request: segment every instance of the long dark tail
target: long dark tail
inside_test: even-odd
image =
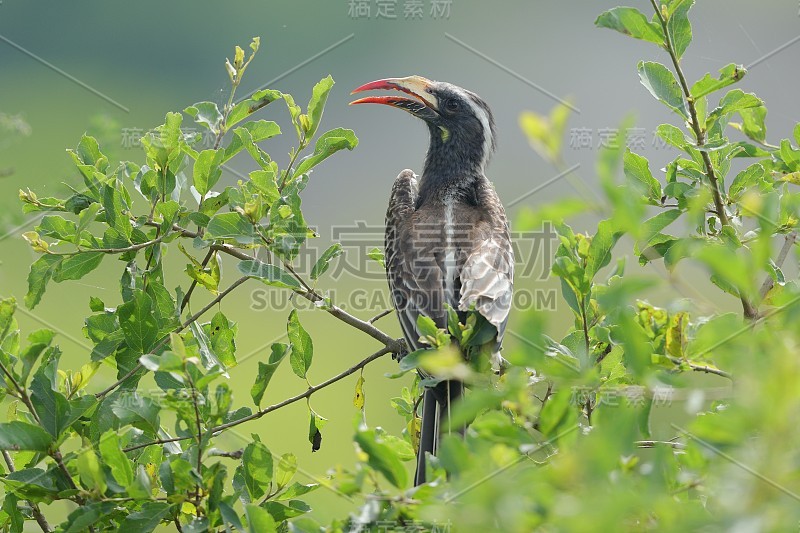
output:
[[[439,383],[435,387],[426,389],[423,398],[423,408],[421,424],[420,444],[417,457],[417,465],[415,477],[415,485],[420,485],[426,483],[426,453],[436,456],[438,450],[439,440],[442,433],[448,434],[452,432],[463,433],[463,428],[441,427],[442,420],[449,420],[451,407],[463,394],[463,382],[450,380]]]

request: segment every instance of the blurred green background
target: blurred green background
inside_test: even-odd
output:
[[[630,112],[635,112],[638,148],[657,168],[674,154],[653,143],[653,128],[670,117],[637,82],[636,62],[641,59],[667,60],[657,49],[593,27],[595,16],[618,2],[507,0],[493,3],[470,0],[439,2],[440,13],[432,14],[432,0],[424,0],[421,18],[405,18],[406,0],[394,2],[396,19],[377,16],[381,2],[371,1],[369,16],[355,16],[351,0],[140,2],[74,2],[2,0],[0,8],[0,176],[0,295],[24,297],[28,266],[36,257],[19,235],[28,229],[17,198],[17,189],[29,187],[41,196],[66,196],[67,184],[80,189],[81,182],[64,150],[75,146],[84,132],[97,136],[110,159],[143,160],[141,151],[127,146],[126,138],[161,123],[165,114],[202,100],[226,101],[228,78],[222,65],[237,43],[245,48],[252,36],[262,36],[262,49],[248,70],[239,97],[263,85],[292,94],[304,105],[315,82],[330,73],[336,81],[323,121],[323,130],[338,126],[354,129],[361,146],[330,159],[313,176],[304,197],[305,213],[321,236],[300,259],[299,271],[307,272],[318,254],[330,244],[337,228],[348,238],[361,222],[368,230],[363,245],[345,245],[350,272],[321,280],[320,289],[335,291],[335,299],[365,319],[382,310],[389,298],[381,272],[363,256],[366,250],[381,243],[383,215],[392,179],[405,167],[419,171],[427,144],[427,130],[412,117],[383,108],[348,106],[350,89],[373,79],[414,74],[449,81],[478,92],[493,108],[499,131],[499,149],[489,173],[515,222],[525,211],[566,196],[600,197],[592,172],[599,142]],[[692,80],[731,62],[753,65],[741,86],[787,114],[768,116],[768,129],[784,137],[800,119],[796,97],[800,44],[791,44],[766,59],[760,59],[800,35],[797,1],[698,0],[694,10],[695,42],[683,62]],[[334,464],[353,465],[352,432],[357,413],[351,402],[355,376],[312,397],[313,408],[328,419],[321,450],[313,455],[307,439],[307,409],[301,402],[229,433],[222,441],[235,450],[257,432],[276,454],[293,451],[311,480]],[[46,326],[58,330],[66,368],[77,365],[89,355],[81,329],[91,294],[111,305],[118,303],[117,281],[123,265],[109,260],[83,281],[51,286],[35,312],[19,311],[23,333]],[[281,338],[291,303],[277,297],[264,308],[266,292],[252,281],[223,302],[222,310],[239,323],[238,366],[230,372],[238,404],[252,406],[249,390],[259,362],[267,357],[269,344]],[[317,343],[311,381],[320,382],[378,349],[375,342],[324,313],[307,310],[300,316]],[[545,114],[558,102],[549,94],[569,98],[579,111],[570,120],[565,147],[566,166],[580,165],[571,180],[555,179],[560,173],[532,152],[517,123],[524,109]],[[404,424],[388,403],[410,379],[391,381],[383,376],[396,368],[388,357],[366,368],[367,422],[399,435]],[[521,251],[517,288],[545,299],[555,287],[540,278],[549,266],[547,246],[536,249],[528,242],[518,244]],[[321,521],[340,516],[353,506],[339,495],[321,490],[310,498]],[[274,403],[305,389],[286,364],[271,385],[263,404]],[[293,135],[285,135],[263,146],[284,167]],[[557,338],[567,328],[566,306],[556,306],[547,326]],[[286,132],[292,131],[284,108],[276,104],[257,117],[278,121]],[[174,257],[169,286],[188,285],[182,258]],[[245,174],[255,167],[243,156],[232,161],[236,173]],[[597,220],[588,214],[576,222],[576,231],[592,228]],[[94,383],[97,388],[113,381],[113,369],[105,369]],[[378,322],[384,330],[400,335],[394,317]],[[698,291],[688,269],[682,278],[688,292]],[[519,312],[512,315],[511,332],[525,328]],[[229,171],[220,186],[240,179]],[[579,146],[578,137],[589,133],[589,146]],[[734,300],[708,303],[736,308]]]

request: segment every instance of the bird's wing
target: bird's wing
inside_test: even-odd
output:
[[[461,288],[460,311],[468,311],[473,308],[497,328],[497,344],[495,352],[499,351],[512,303],[514,264],[514,257],[507,219],[502,204],[492,188],[482,192],[486,196],[481,203],[486,208],[488,217],[475,226],[472,241],[472,248],[464,263],[460,273]]]
[[[395,308],[406,340],[411,350],[422,348],[416,328],[417,319],[421,312],[417,296],[421,294],[422,289],[413,271],[415,246],[413,231],[413,218],[418,192],[418,183],[412,170],[405,170],[395,179],[386,216],[385,251],[385,261],[388,281]]]

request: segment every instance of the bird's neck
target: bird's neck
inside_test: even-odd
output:
[[[465,142],[461,139],[445,135],[437,126],[430,126],[431,139],[424,165],[420,187],[420,198],[449,198],[468,195],[481,180],[485,180],[484,171],[484,158],[480,143]]]

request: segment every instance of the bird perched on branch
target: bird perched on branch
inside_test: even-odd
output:
[[[402,171],[394,183],[386,216],[385,263],[393,300],[406,341],[412,350],[425,348],[417,327],[419,315],[426,315],[440,328],[448,329],[448,316],[454,310],[462,324],[466,324],[471,313],[474,328],[481,327],[482,334],[471,336],[480,346],[460,346],[467,359],[486,353],[496,369],[501,363],[500,348],[512,301],[514,260],[505,210],[484,170],[495,149],[495,129],[492,114],[487,104],[474,93],[448,83],[431,81],[419,76],[378,80],[359,87],[353,93],[371,90],[396,90],[411,96],[375,96],[358,99],[353,104],[376,103],[399,108],[423,120],[428,126],[430,143],[420,179],[410,170]],[[440,421],[449,414],[450,405],[463,394],[463,384],[450,378],[426,389],[423,400],[420,440],[415,484],[426,482],[426,453],[436,455],[441,430]]]

